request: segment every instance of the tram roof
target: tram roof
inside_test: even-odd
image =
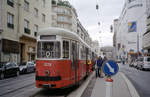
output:
[[[54,27],[49,27],[47,28],[46,28],[39,30],[38,35],[58,35],[71,38],[72,39],[77,40],[83,43],[89,48],[91,48],[88,44],[81,39],[75,32],[72,32],[66,29]]]

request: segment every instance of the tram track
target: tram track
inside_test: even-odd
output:
[[[1,97],[5,96],[3,95],[8,95],[9,94],[17,91],[21,89],[26,88],[32,85],[34,85],[34,81],[33,83],[31,83],[27,85],[21,86],[23,87],[17,87],[19,88],[13,89],[11,91],[11,89],[5,92],[0,94]]]
[[[0,86],[0,88],[10,86],[14,84],[18,83],[22,82],[21,83],[31,79],[35,79],[34,78],[30,78],[32,77],[28,78],[21,80],[22,79],[19,80],[15,79],[14,81],[2,83]]]
[[[79,87],[74,86],[69,88],[63,89],[43,89],[35,94],[30,97],[66,97],[76,89]]]

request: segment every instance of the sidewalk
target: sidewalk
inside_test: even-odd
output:
[[[111,78],[114,80],[113,83],[113,96],[111,97],[139,97],[139,96],[135,89],[131,83],[123,73],[119,72],[119,73]],[[91,97],[105,97],[106,90],[105,85],[105,79],[107,78],[97,78],[96,81],[95,85],[92,91]]]

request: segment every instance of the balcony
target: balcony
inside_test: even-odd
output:
[[[72,17],[72,14],[71,13],[61,12],[57,11],[57,14],[60,15],[71,17]]]
[[[57,19],[58,24],[59,23],[70,24],[71,26],[72,22],[72,21],[68,19]]]
[[[14,24],[8,23],[7,22],[7,27],[13,29],[14,29]]]
[[[31,32],[30,29],[26,28],[24,28],[24,33],[29,34],[30,36]]]

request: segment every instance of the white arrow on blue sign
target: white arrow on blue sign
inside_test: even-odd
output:
[[[103,71],[107,76],[111,76],[115,75],[118,71],[119,69],[118,65],[115,61],[109,60],[105,62],[102,67]]]

